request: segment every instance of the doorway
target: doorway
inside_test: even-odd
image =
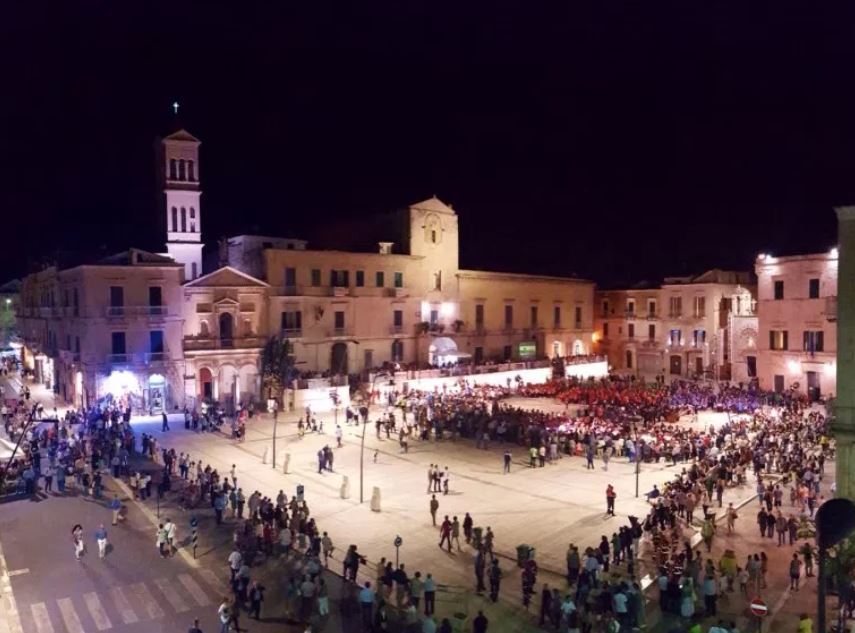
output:
[[[807,385],[807,394],[810,402],[814,402],[820,399],[821,396],[820,381],[819,373],[815,371],[806,371]]]
[[[784,390],[784,375],[775,375],[773,380],[774,384],[774,391],[777,393],[782,393]]]
[[[679,355],[670,355],[670,375],[682,375],[682,357]]]
[[[199,372],[199,379],[200,385],[199,394],[202,399],[206,401],[213,401],[213,380],[211,371],[207,368],[202,368]]]
[[[333,344],[331,351],[330,371],[334,375],[346,375],[348,372],[348,355],[347,344],[340,342]]]
[[[224,313],[219,315],[219,325],[220,343],[221,347],[233,347],[233,341],[234,321],[231,313]]]
[[[701,357],[696,357],[695,362],[695,373],[699,376],[703,375],[703,358]]]

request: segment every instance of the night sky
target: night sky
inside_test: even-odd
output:
[[[116,251],[131,245],[162,250],[152,142],[169,129],[172,100],[180,100],[183,124],[202,140],[203,228],[208,244],[225,234],[263,232],[297,237],[323,235],[324,224],[393,210],[436,193],[460,213],[462,266],[584,276],[609,284],[697,272],[713,266],[749,269],[756,252],[790,253],[826,250],[836,239],[832,205],[855,201],[855,7],[852,3],[616,2],[407,2],[67,3],[6,3],[0,25],[4,91],[0,103],[0,207],[4,240],[0,252],[0,280],[26,272],[29,261],[61,249]]]

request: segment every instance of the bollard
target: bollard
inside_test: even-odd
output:
[[[262,458],[262,463],[266,465],[268,461],[268,455],[269,447],[265,447]]]
[[[373,487],[371,502],[370,506],[373,512],[381,512],[381,495],[379,487]]]
[[[348,499],[350,496],[350,487],[349,480],[348,476],[344,475],[342,479],[342,482],[340,490],[340,495],[342,499]]]
[[[284,456],[283,462],[283,466],[282,470],[283,474],[289,474],[290,457],[290,453],[286,453]]]

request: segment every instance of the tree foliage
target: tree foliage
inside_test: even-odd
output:
[[[272,336],[266,343],[262,353],[262,380],[263,386],[267,391],[269,397],[277,398],[281,395],[283,390],[296,376],[292,344],[286,339]]]

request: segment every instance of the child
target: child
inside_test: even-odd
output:
[[[747,570],[742,568],[737,567],[737,576],[739,583],[740,593],[747,597],[748,593],[747,589],[747,585],[749,580],[749,574]]]

